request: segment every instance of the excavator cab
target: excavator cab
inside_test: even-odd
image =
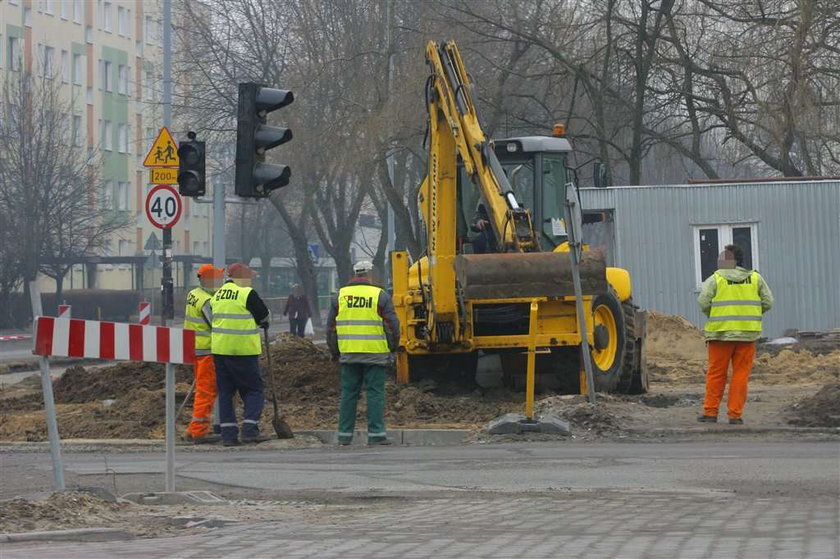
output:
[[[564,138],[540,136],[500,139],[494,141],[494,151],[507,177],[517,202],[531,212],[539,238],[541,250],[547,252],[553,251],[566,240],[564,209],[565,186],[571,180],[571,171],[567,168],[568,156],[572,149],[568,140]],[[474,185],[461,167],[459,174],[459,234],[467,247],[476,236],[474,231],[468,231],[476,219],[477,209],[482,202],[478,186]]]

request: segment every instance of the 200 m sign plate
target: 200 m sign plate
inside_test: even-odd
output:
[[[182,203],[180,195],[171,185],[155,185],[149,192],[146,197],[145,210],[148,218],[153,226],[163,229],[170,228],[178,222],[182,212]]]
[[[152,184],[177,184],[178,181],[177,177],[178,173],[178,169],[170,168],[149,168],[149,182]]]

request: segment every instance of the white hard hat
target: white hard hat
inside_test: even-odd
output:
[[[367,260],[363,260],[356,263],[353,267],[353,272],[357,274],[363,274],[371,271],[374,267],[372,262]]]

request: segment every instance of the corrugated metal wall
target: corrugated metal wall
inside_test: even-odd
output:
[[[595,188],[581,189],[582,207],[588,210],[615,210],[616,265],[628,269],[632,274],[636,301],[643,308],[682,315],[701,328],[704,318],[696,303],[697,290],[695,271],[694,226],[709,224],[756,223],[758,267],[770,286],[776,299],[775,307],[765,316],[764,335],[774,337],[782,335],[785,329],[816,330],[840,327],[840,181],[804,181],[730,184]]]

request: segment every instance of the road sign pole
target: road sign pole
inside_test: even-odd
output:
[[[57,425],[57,415],[54,398],[49,362],[47,356],[41,355],[39,359],[39,364],[48,435],[53,469],[53,486],[56,491],[65,491],[64,471],[60,445],[60,438]],[[37,318],[43,315],[41,296],[37,282],[31,281],[29,285],[33,317]],[[37,333],[33,331],[33,340]]]

